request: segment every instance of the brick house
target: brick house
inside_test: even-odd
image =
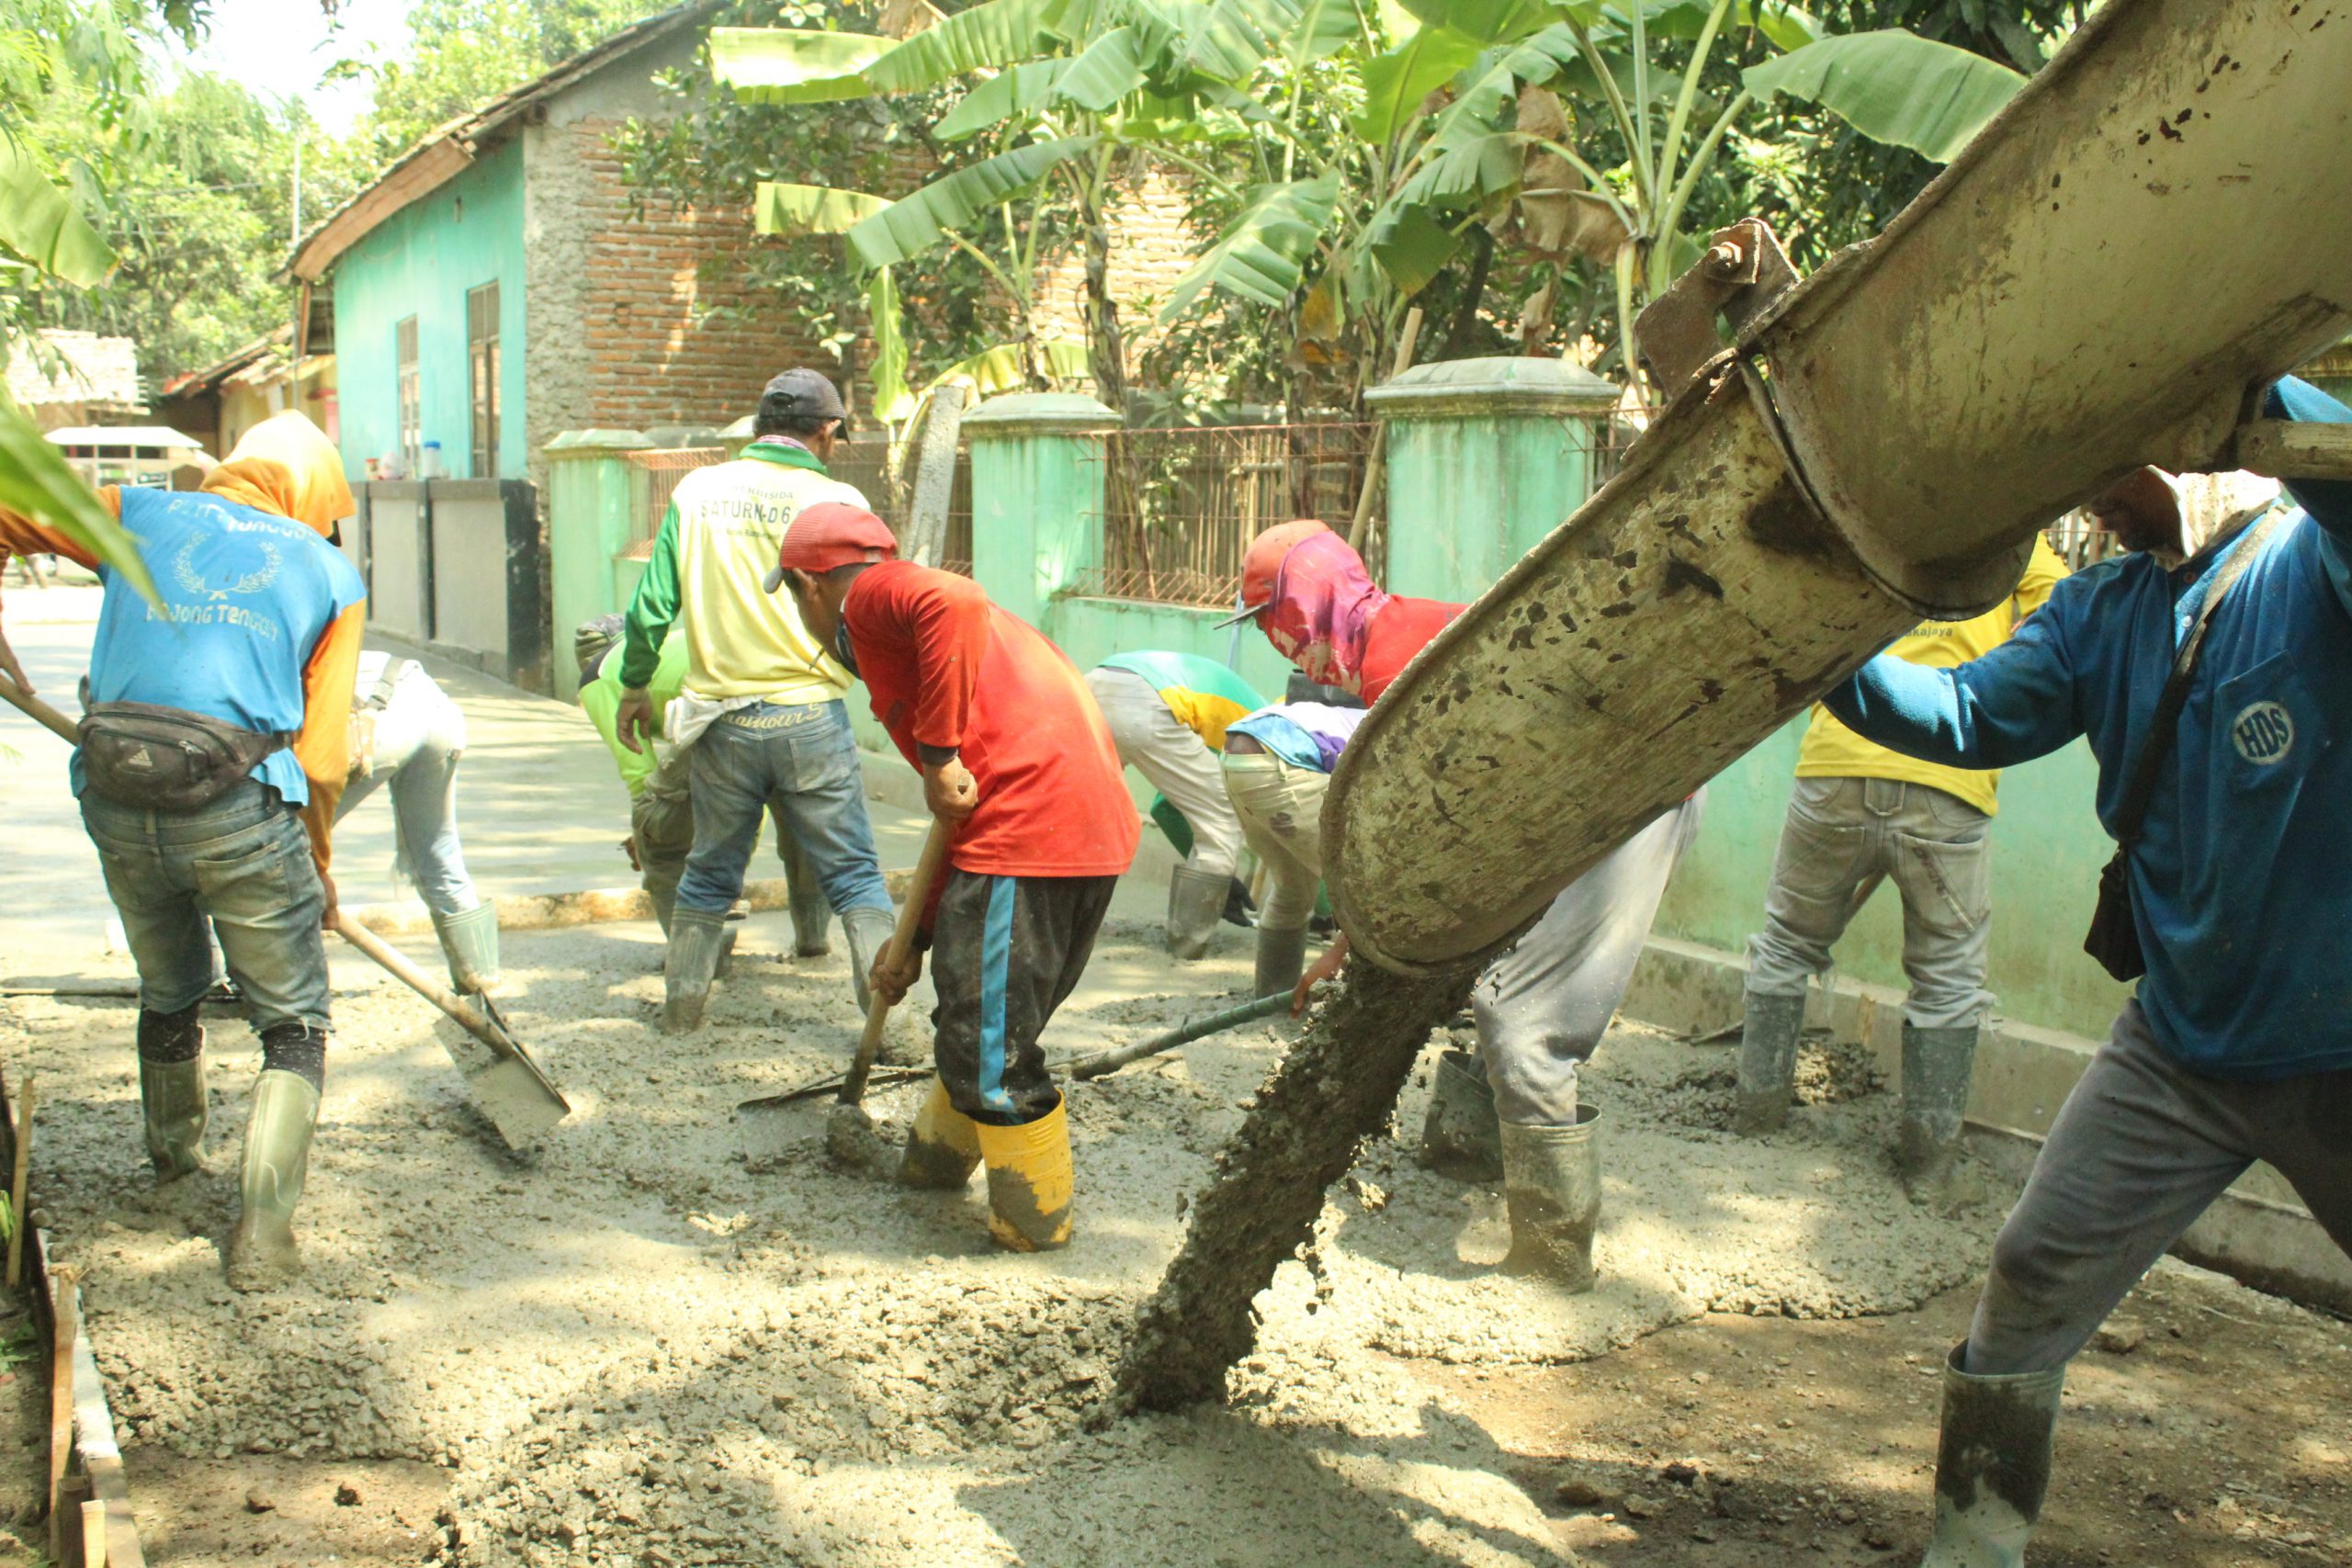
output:
[[[656,73],[691,62],[718,4],[696,0],[641,20],[475,112],[437,129],[320,225],[297,250],[291,271],[307,294],[305,354],[336,355],[342,453],[355,480],[386,457],[414,478],[429,447],[448,477],[544,479],[544,446],[567,428],[723,427],[748,412],[758,385],[784,365],[831,363],[822,347],[801,340],[754,288],[725,283],[729,269],[702,264],[754,243],[748,208],[653,207],[635,221],[610,135],[630,118],[658,118],[668,107],[652,84]],[[1130,202],[1112,264],[1124,296],[1162,292],[1186,261],[1177,194],[1150,184]],[[1047,282],[1051,330],[1077,333],[1080,270],[1075,257],[1058,258]],[[822,170],[797,176],[824,184]]]

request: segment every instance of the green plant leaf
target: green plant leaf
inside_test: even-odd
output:
[[[854,225],[847,233],[850,248],[863,266],[875,267],[896,265],[929,251],[950,231],[969,227],[988,209],[1034,186],[1060,163],[1090,152],[1100,139],[1091,135],[1032,143],[967,166],[925,186]]]
[[[135,540],[5,391],[0,391],[0,506],[52,527],[93,552],[104,565],[118,572],[150,603],[156,602],[155,592]]]
[[[1402,0],[1403,6],[1427,27],[1446,27],[1483,46],[1510,42],[1536,32],[1556,22],[1566,7],[1555,0]]]
[[[917,401],[905,380],[909,358],[899,295],[889,267],[877,268],[866,286],[865,303],[869,327],[875,341],[875,356],[869,371],[874,416],[887,423],[896,423],[910,415]]]
[[[1424,27],[1401,44],[1364,63],[1365,104],[1353,121],[1358,133],[1374,145],[1385,144],[1408,121],[1430,93],[1457,74],[1477,58],[1481,46],[1475,40],[1444,26]]]
[[[865,69],[864,79],[875,88],[888,93],[903,93],[936,86],[978,69],[1003,69],[1050,51],[1057,37],[1054,25],[1069,0],[985,0],[905,40]]]
[[[1403,296],[1411,297],[1428,286],[1442,270],[1463,243],[1457,235],[1419,205],[1383,210],[1367,228],[1365,243],[1378,265]]]
[[[1204,290],[1215,288],[1271,307],[1283,304],[1301,281],[1304,263],[1335,215],[1340,197],[1340,176],[1335,172],[1311,179],[1260,186],[1245,209],[1177,283],[1159,315],[1163,323],[1179,318]]]
[[[1742,78],[1747,90],[1758,96],[1778,92],[1821,105],[1875,141],[1907,147],[1938,163],[1949,162],[2027,81],[2014,70],[1963,50],[1894,28],[1825,39],[1746,70]]]
[[[0,129],[0,250],[68,284],[88,288],[104,281],[119,264],[116,253],[83,216],[67,190],[52,183],[33,159],[17,127]]]
[[[1028,381],[1022,344],[1016,343],[998,344],[947,367],[923,388],[923,398],[941,386],[958,383],[972,387],[976,400],[1026,389]],[[1082,380],[1091,376],[1091,361],[1086,344],[1079,339],[1055,338],[1042,341],[1036,346],[1048,375],[1057,379]]]
[[[776,28],[712,28],[709,33],[710,67],[715,82],[732,88],[740,102],[758,104],[797,104],[844,100],[865,96],[875,90],[858,73],[899,46],[890,39],[860,34]]]
[[[755,189],[755,231],[763,234],[844,233],[858,221],[891,205],[887,198],[842,188],[775,182],[761,182]]]
[[[1731,28],[1756,27],[1778,50],[1794,50],[1824,37],[1821,24],[1804,10],[1781,0],[1735,0],[1724,24]],[[1645,32],[1654,39],[1691,39],[1701,33],[1715,0],[1649,0],[1644,10]],[[1618,0],[1599,7],[1600,19],[1613,36],[1630,36],[1630,8]],[[1570,7],[1583,20],[1584,6]]]
[[[1053,104],[1057,81],[1071,62],[1061,58],[1026,62],[1001,72],[976,85],[931,128],[933,139],[948,141],[959,141],[1017,118],[1031,118]]]
[[[1146,82],[1140,42],[1134,28],[1121,27],[1102,35],[1069,63],[1057,81],[1056,97],[1097,113],[1109,109]]]
[[[1574,37],[1564,23],[1539,32],[1512,46],[1487,50],[1454,81],[1454,99],[1431,118],[1419,168],[1398,189],[1391,203],[1441,202],[1496,195],[1510,189],[1518,180],[1519,152],[1501,119],[1507,107],[1514,102],[1520,83],[1544,84],[1580,57]]]

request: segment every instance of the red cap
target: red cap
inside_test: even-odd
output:
[[[815,504],[800,512],[787,527],[780,547],[777,566],[768,573],[763,586],[772,594],[782,585],[786,570],[822,573],[845,565],[897,558],[897,540],[886,524],[874,513],[846,502],[830,502]]]
[[[1272,526],[1261,533],[1248,549],[1243,567],[1240,604],[1234,615],[1216,624],[1220,627],[1260,614],[1272,600],[1276,577],[1288,552],[1307,536],[1332,531],[1319,520],[1305,519]]]

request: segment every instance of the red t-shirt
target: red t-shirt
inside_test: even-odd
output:
[[[1374,616],[1365,634],[1359,693],[1367,705],[1374,703],[1426,644],[1467,606],[1427,599],[1392,596]]]
[[[857,576],[842,611],[859,675],[868,689],[874,713],[909,761],[920,766],[918,745],[956,749],[978,784],[979,805],[956,835],[949,859],[956,867],[979,874],[1030,876],[1114,876],[1127,870],[1139,841],[1139,822],[1111,735],[1078,671],[1060,650],[1035,628],[990,603],[982,588],[967,578],[901,561],[886,561]]]

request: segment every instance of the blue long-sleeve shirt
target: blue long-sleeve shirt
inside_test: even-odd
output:
[[[2214,613],[2170,754],[2159,773],[2141,836],[2130,857],[2130,886],[2148,969],[2138,994],[2159,1044],[2189,1067],[2213,1076],[2260,1080],[2352,1066],[2352,483],[2290,485],[2295,502]],[[2172,573],[2145,555],[2104,562],[2064,581],[2011,640],[1987,656],[1952,669],[1930,669],[1880,656],[1824,700],[1847,725],[1893,750],[1967,767],[2007,767],[2049,753],[2086,735],[2100,769],[2096,809],[2110,833],[2182,638],[2221,560],[2249,542],[2245,533]],[[2271,417],[2352,423],[2352,410],[2291,378],[2267,394]]]

